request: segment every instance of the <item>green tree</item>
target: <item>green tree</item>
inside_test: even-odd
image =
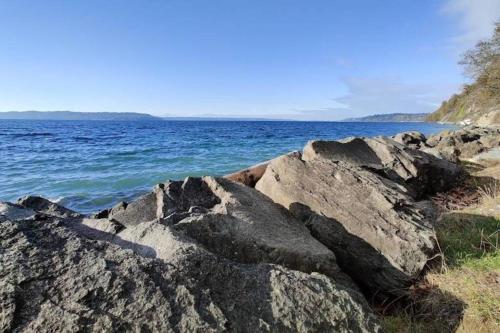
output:
[[[464,87],[464,92],[467,94],[469,90],[477,89],[479,94],[486,100],[490,99],[497,100],[500,94],[500,22],[497,22],[492,36],[490,39],[481,41],[472,49],[465,52],[459,64],[463,65],[465,68],[465,73],[477,81],[473,85]]]
[[[474,48],[465,52],[460,60],[459,64],[464,66],[466,74],[472,78],[477,79],[485,74],[493,66],[500,62],[500,22],[496,22],[494,32],[490,39],[478,42]]]

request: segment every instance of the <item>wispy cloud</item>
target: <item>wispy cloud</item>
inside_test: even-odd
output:
[[[444,98],[457,89],[456,85],[436,86],[425,84],[408,83],[395,78],[369,78],[351,77],[343,80],[348,89],[348,93],[333,99],[335,106],[308,110],[297,110],[298,114],[295,118],[301,119],[322,120],[337,120],[350,117],[357,117],[372,114],[401,113],[422,113],[434,111],[439,105]]]
[[[471,47],[480,40],[487,38],[492,34],[494,23],[500,19],[500,0],[448,0],[443,7],[443,13],[458,20],[460,31],[452,40],[454,48],[459,52]]]

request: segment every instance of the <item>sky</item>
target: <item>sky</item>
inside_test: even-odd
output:
[[[146,1],[106,0],[45,1],[0,0],[0,111],[23,110],[66,110],[90,112],[137,112],[168,116],[219,116],[281,118],[307,120],[335,120],[372,114],[401,112],[412,113],[433,111],[467,80],[457,64],[460,54],[479,40],[490,36],[495,21],[500,19],[500,0],[494,0],[341,0],[150,0]]]

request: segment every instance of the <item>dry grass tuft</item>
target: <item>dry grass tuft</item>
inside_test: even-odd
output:
[[[480,205],[475,208],[476,212],[488,216],[493,216],[500,217],[500,181],[496,180],[485,186],[480,187],[479,191],[480,195]]]
[[[500,221],[500,187],[498,182],[487,182],[482,179],[472,179],[476,184],[477,202],[464,209],[458,210],[445,209],[436,226],[436,231],[443,258],[441,266],[433,268],[420,283],[412,288],[410,297],[387,311],[388,315],[382,316],[386,331],[403,333],[418,332],[500,332],[500,254],[499,243]],[[455,198],[461,198],[453,190],[451,195]]]

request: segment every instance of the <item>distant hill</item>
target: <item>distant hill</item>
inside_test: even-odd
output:
[[[406,113],[394,113],[390,114],[381,114],[373,115],[357,118],[349,118],[342,120],[345,122],[421,122],[425,121],[425,120],[428,115],[427,113],[410,114]]]
[[[127,112],[84,112],[62,111],[8,111],[6,112],[0,112],[0,119],[10,119],[33,120],[154,120],[159,118],[147,114]]]
[[[446,101],[444,101],[438,109],[427,117],[427,121],[432,121],[453,123],[474,124],[483,126],[488,125],[500,124],[500,61],[496,70],[490,68],[488,74],[469,85],[465,85],[460,93],[452,96]]]
[[[488,96],[484,96],[484,89],[477,84],[467,85],[461,93],[453,95],[449,100],[443,102],[439,109],[434,112],[427,117],[428,121],[484,125],[500,124],[500,99],[494,95]]]

